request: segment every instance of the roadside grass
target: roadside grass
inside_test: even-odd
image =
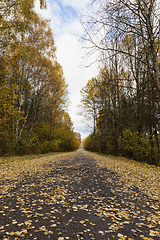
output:
[[[9,164],[11,162],[21,162],[26,160],[30,160],[44,157],[49,156],[60,154],[64,153],[62,152],[48,152],[50,153],[40,154],[29,154],[21,156],[16,155],[14,156],[6,156],[0,157],[0,165],[4,163],[8,163]]]
[[[42,154],[43,153],[35,154],[30,154],[22,155],[18,155],[6,156],[8,155],[2,156],[0,158],[0,165],[4,163],[8,163],[9,164],[11,162],[17,162],[17,161],[21,162],[23,161],[36,159],[45,157],[50,156],[62,154],[75,152],[78,150],[76,149],[77,150],[66,152],[50,152]]]
[[[49,152],[51,153],[43,154],[34,154],[30,155],[18,156],[0,157],[0,180],[5,181],[15,180],[17,179],[22,180],[27,174],[29,177],[35,175],[33,174],[38,174],[42,175],[46,173],[51,171],[50,163],[52,163],[52,168],[55,169],[57,165],[60,161],[65,159],[65,156],[74,154],[72,153],[74,152]],[[7,185],[2,187],[3,188],[7,189]],[[0,184],[0,191],[1,189],[1,182]],[[9,188],[9,183],[8,186]]]
[[[121,181],[125,182],[127,188],[138,187],[138,189],[155,200],[158,200],[160,203],[160,193],[159,188],[160,190],[160,167],[154,165],[150,165],[146,163],[140,162],[123,157],[119,156],[108,155],[100,153],[92,152],[87,151],[87,154],[93,157],[98,165],[102,167],[107,168],[108,170],[116,172],[117,174],[121,176]]]
[[[54,152],[52,153],[33,155],[18,156],[6,157],[1,157],[0,160],[1,161],[0,168],[0,195],[3,194],[1,195],[7,194],[8,190],[14,188],[16,184],[22,181],[27,178],[31,178],[38,175],[39,176],[43,178],[47,173],[57,168],[57,164],[66,157],[64,156],[72,153],[68,153]]]
[[[160,170],[160,166],[152,165],[145,162],[140,162],[133,159],[130,159],[126,157],[121,156],[117,156],[109,154],[102,153],[96,152],[87,151],[85,150],[86,152],[91,153],[96,153],[94,154],[98,155],[114,160],[122,161],[128,163],[139,166],[140,168],[140,166],[142,167],[156,170],[156,168],[159,173]]]

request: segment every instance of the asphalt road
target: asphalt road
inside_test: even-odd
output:
[[[102,167],[98,166],[92,157],[82,150],[76,151],[76,153],[60,156],[59,161],[55,162],[51,160],[43,163],[40,169],[32,175],[29,170],[18,180],[11,179],[6,181],[13,186],[7,192],[0,195],[0,239],[36,239],[41,240],[46,239],[61,240],[68,239],[72,240],[83,239],[94,239],[98,240],[113,239],[153,239],[157,240],[160,239],[159,230],[159,209],[152,209],[148,203],[151,202],[157,204],[156,199],[155,201],[139,191],[138,187],[126,188],[124,182],[119,180],[122,178],[115,172]],[[5,180],[2,184],[6,184]]]

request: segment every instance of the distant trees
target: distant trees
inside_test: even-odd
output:
[[[68,95],[67,85],[64,78],[62,68],[56,58],[56,48],[54,42],[53,35],[49,25],[49,20],[44,20],[35,13],[33,0],[27,1],[2,1],[0,12],[0,30],[1,34],[0,41],[0,154],[7,153],[20,153],[56,151],[73,150],[78,147],[76,135],[73,131],[73,127],[71,121],[67,128],[63,120],[68,113],[63,110],[67,105]],[[41,7],[45,7],[45,1],[41,0]],[[64,134],[58,135],[59,128]],[[64,138],[66,130],[69,138]],[[68,146],[64,146],[64,142],[67,142]]]
[[[99,151],[125,155],[143,161],[147,161],[153,164],[159,164],[160,148],[159,144],[160,142],[159,136],[160,130],[160,67],[159,63],[160,45],[160,34],[159,36],[160,26],[159,18],[160,16],[159,1],[149,1],[145,0],[139,1],[127,1],[123,0],[111,1],[101,1],[97,0],[93,1],[95,10],[89,15],[88,22],[82,23],[85,30],[84,38],[91,43],[90,51],[95,51],[97,50],[101,52],[101,70],[99,76],[97,77],[98,115],[96,123],[97,131],[96,143],[99,147]]]
[[[89,126],[93,125],[94,133],[95,135],[96,129],[96,121],[98,112],[97,107],[97,82],[96,78],[93,78],[87,82],[86,86],[82,88],[80,92],[82,96],[81,102],[82,103],[78,106],[82,108],[82,110],[80,113],[80,115],[84,116],[88,125]]]

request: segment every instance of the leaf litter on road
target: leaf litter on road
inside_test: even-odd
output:
[[[95,154],[89,153],[80,150],[73,153],[68,153],[23,161],[24,162],[16,161],[1,165],[0,176],[1,182],[0,205],[0,238],[5,239],[60,239],[99,239],[159,239],[160,216],[158,195],[158,169],[151,166],[142,165],[126,159],[110,158],[106,158]],[[144,184],[144,181],[149,181],[151,186],[147,191],[146,187],[148,183]]]

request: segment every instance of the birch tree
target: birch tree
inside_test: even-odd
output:
[[[110,1],[106,0],[102,1],[96,0],[91,3],[91,10],[88,15],[88,19],[85,15],[85,21],[82,21],[82,25],[84,29],[84,35],[82,39],[89,42],[90,46],[87,53],[91,54],[96,51],[100,51],[100,58],[103,66],[114,71],[114,76],[117,80],[117,90],[118,90],[120,83],[120,78],[115,77],[122,74],[124,78],[124,96],[130,96],[136,102],[135,117],[136,126],[135,130],[139,135],[149,136],[150,144],[153,154],[153,159],[155,159],[154,152],[154,146],[156,141],[157,148],[159,153],[159,133],[160,93],[160,84],[158,62],[158,54],[160,46],[160,9],[159,0],[142,0],[134,1],[122,0]],[[123,135],[123,128],[121,118],[121,113],[125,111],[121,105],[121,97],[117,91],[116,98],[114,106],[115,112],[117,111],[118,121],[121,126],[121,135]]]

